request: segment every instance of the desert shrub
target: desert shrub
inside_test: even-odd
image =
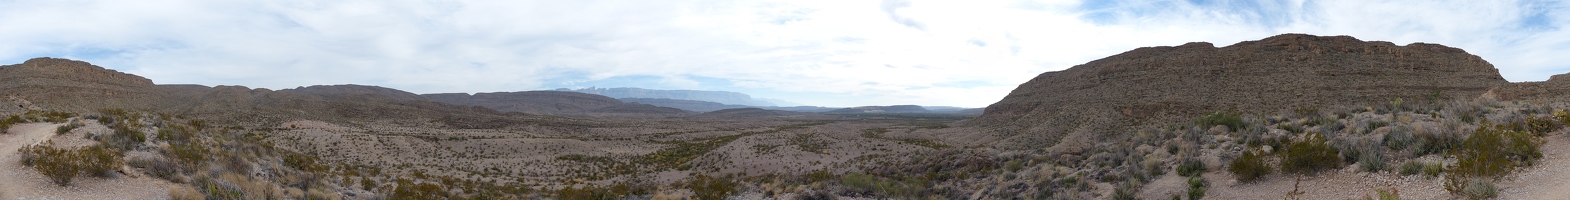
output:
[[[1452,151],[1450,155],[1458,160],[1457,165],[1451,170],[1453,174],[1468,176],[1495,177],[1507,173],[1518,166],[1525,166],[1533,164],[1536,160],[1542,157],[1540,147],[1543,143],[1542,139],[1536,137],[1529,133],[1507,130],[1501,127],[1490,127],[1486,125],[1479,128],[1457,148]]]
[[[1402,163],[1398,168],[1398,173],[1402,175],[1414,175],[1418,173],[1422,172],[1423,168],[1428,164],[1420,161],[1409,160]]]
[[[100,142],[111,145],[113,148],[124,151],[132,150],[142,145],[142,143],[146,141],[146,135],[143,133],[127,125],[122,124],[114,126],[114,134],[111,134],[107,137],[100,137]]]
[[[1293,142],[1283,149],[1283,158],[1281,161],[1282,172],[1302,174],[1312,174],[1323,170],[1337,168],[1341,166],[1342,161],[1337,151],[1329,146],[1323,136],[1317,133],[1311,133],[1304,136],[1302,141]]]
[[[686,183],[686,188],[690,189],[698,199],[709,200],[715,200],[722,199],[737,192],[736,184],[730,177],[712,177],[700,174],[700,175],[694,177]]]
[[[446,199],[449,195],[443,187],[435,184],[422,182],[417,184],[410,180],[401,178],[396,181],[397,185],[387,199],[399,200],[402,199]],[[571,198],[562,198],[566,200]]]
[[[82,124],[76,123],[72,122],[74,123],[68,123],[68,124],[57,127],[56,132],[58,134],[65,134],[81,126],[82,126]]]
[[[299,153],[288,152],[283,154],[282,152],[284,164],[289,167],[308,172],[320,172],[326,170],[327,166],[318,164],[315,157]]]
[[[555,193],[557,199],[585,200],[612,200],[617,199],[621,196],[614,193],[608,188],[602,188],[590,185],[579,187],[572,187],[570,186],[562,188]]]
[[[195,165],[203,161],[205,161],[208,156],[208,149],[203,145],[196,143],[169,143],[168,155],[188,165]]]
[[[1196,158],[1190,157],[1186,157],[1180,160],[1176,168],[1179,175],[1184,176],[1196,176],[1206,171],[1206,167],[1203,162],[1202,162]]]
[[[129,161],[128,164],[131,166],[144,169],[148,173],[156,177],[174,182],[180,182],[175,178],[181,169],[178,164],[162,158],[137,158]]]
[[[1555,131],[1563,127],[1563,124],[1561,123],[1553,117],[1538,117],[1534,115],[1528,115],[1520,121],[1510,123],[1511,127],[1516,131],[1522,131],[1531,133],[1540,136],[1549,132]]]
[[[1240,113],[1234,112],[1218,111],[1202,117],[1196,120],[1196,123],[1205,128],[1213,127],[1217,125],[1223,125],[1228,127],[1232,131],[1241,130],[1246,127],[1246,123],[1243,120]]]
[[[1413,154],[1418,156],[1430,154],[1443,153],[1448,151],[1460,145],[1463,140],[1454,130],[1449,130],[1445,131],[1425,132],[1424,133],[1414,134],[1417,141],[1413,146]]]
[[[1262,155],[1258,155],[1250,151],[1245,151],[1241,156],[1231,161],[1228,167],[1228,171],[1234,174],[1240,182],[1249,182],[1269,174],[1273,171],[1267,164]]]
[[[1126,181],[1118,184],[1113,193],[1110,199],[1117,200],[1133,200],[1137,199],[1137,193],[1139,189],[1139,186],[1137,182],[1130,181]]]
[[[67,185],[77,176],[83,174],[101,176],[106,176],[110,175],[123,164],[118,152],[99,145],[73,149],[57,148],[46,145],[29,145],[19,150],[23,157],[24,165],[29,165],[42,174],[49,178],[51,182],[63,186]]]
[[[377,187],[378,185],[375,180],[371,179],[368,177],[361,177],[359,183],[362,189],[369,191]]]
[[[1202,198],[1206,195],[1206,191],[1209,184],[1201,177],[1191,177],[1187,182],[1189,186],[1187,193],[1188,199],[1193,200],[1197,200]]]
[[[1444,186],[1449,191],[1453,193],[1463,193],[1470,197],[1475,197],[1475,190],[1482,190],[1474,187],[1488,186],[1492,190],[1491,180],[1503,176],[1519,166],[1529,166],[1542,157],[1540,150],[1543,140],[1530,133],[1510,130],[1505,126],[1491,126],[1485,121],[1470,137],[1463,141],[1461,146],[1451,151],[1448,155],[1457,159],[1456,165],[1449,169]]]

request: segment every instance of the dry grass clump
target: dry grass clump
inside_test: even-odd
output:
[[[202,200],[207,198],[195,189],[188,185],[170,185],[168,192],[170,199],[175,200]]]

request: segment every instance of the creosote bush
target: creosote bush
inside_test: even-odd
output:
[[[1303,141],[1296,141],[1288,145],[1282,155],[1281,167],[1283,172],[1301,174],[1310,174],[1317,173],[1324,170],[1337,168],[1342,166],[1342,160],[1339,156],[1338,152],[1327,144],[1326,139],[1321,134],[1315,133],[1309,133],[1303,137]]]
[[[1449,169],[1446,179],[1445,188],[1452,193],[1465,193],[1470,197],[1475,187],[1480,187],[1481,182],[1487,182],[1488,186],[1492,186],[1492,181],[1512,171],[1517,167],[1524,166],[1529,166],[1542,157],[1540,148],[1544,141],[1531,133],[1511,130],[1511,126],[1493,125],[1485,121],[1470,137],[1463,141],[1461,146],[1451,151],[1448,155],[1457,159],[1456,165]]]
[[[68,185],[75,176],[82,175],[108,176],[123,165],[119,152],[100,145],[70,149],[53,147],[45,144],[43,145],[31,145],[24,147],[19,150],[23,158],[23,164],[33,168],[50,179],[53,183],[63,186]]]
[[[1242,182],[1249,182],[1269,174],[1273,171],[1267,164],[1263,156],[1250,151],[1244,151],[1241,156],[1231,161],[1231,162],[1228,166],[1228,171],[1232,173]]]

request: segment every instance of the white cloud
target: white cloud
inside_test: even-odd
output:
[[[985,106],[1003,97],[1014,87],[1042,72],[1059,70],[1142,46],[1178,45],[1189,41],[1209,41],[1221,46],[1291,32],[1327,35],[1352,35],[1365,40],[1438,43],[1463,48],[1494,63],[1512,81],[1542,80],[1570,69],[1559,55],[1570,55],[1570,33],[1560,28],[1570,22],[1562,2],[1466,1],[1188,1],[948,1],[926,0],[848,1],[727,1],[705,0],[661,1],[206,1],[160,0],[148,1],[0,1],[0,61],[13,63],[36,56],[71,57],[146,76],[160,83],[234,84],[282,89],[301,85],[350,83],[382,85],[420,93],[530,90],[592,82],[612,82],[629,77],[661,77],[650,85],[618,85],[671,89],[706,89],[729,90],[814,105],[843,106],[903,104]],[[698,79],[724,79],[724,84]]]

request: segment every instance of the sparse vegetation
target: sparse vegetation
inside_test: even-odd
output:
[[[1290,144],[1284,149],[1281,164],[1282,172],[1301,174],[1311,174],[1330,169],[1338,168],[1342,166],[1338,152],[1327,144],[1325,138],[1321,134],[1315,133],[1305,134],[1300,141],[1295,141]]]
[[[1234,131],[1241,130],[1246,127],[1246,123],[1242,119],[1241,113],[1232,112],[1217,111],[1213,113],[1202,117],[1195,121],[1196,123],[1206,128],[1207,128],[1219,125],[1223,125]]]
[[[1543,141],[1531,133],[1511,130],[1508,125],[1492,125],[1486,122],[1464,141],[1461,146],[1451,151],[1448,156],[1457,159],[1457,164],[1448,170],[1444,188],[1453,193],[1464,194],[1469,198],[1492,197],[1495,192],[1491,182],[1518,167],[1532,165],[1538,159],[1542,157],[1540,150]]]
[[[39,172],[49,178],[51,182],[63,186],[70,184],[72,180],[79,175],[108,176],[123,165],[119,152],[107,148],[101,145],[97,145],[80,148],[59,148],[53,147],[49,144],[26,146],[19,150],[23,156],[22,161],[24,165],[32,167]]]
[[[1250,182],[1271,173],[1272,169],[1267,164],[1263,156],[1257,154],[1252,151],[1244,151],[1242,155],[1232,161],[1228,166],[1228,171],[1234,174],[1240,182]]]

